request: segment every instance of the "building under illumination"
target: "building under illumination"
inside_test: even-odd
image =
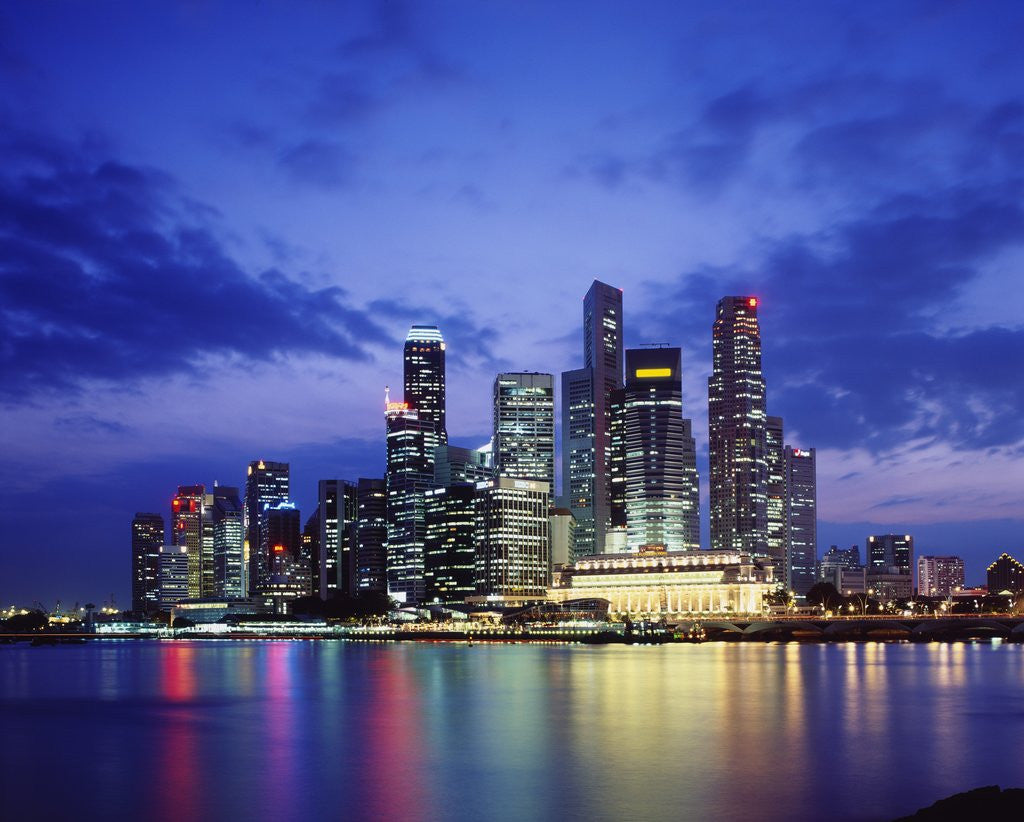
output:
[[[457,483],[444,488],[428,490],[424,493],[425,523],[424,572],[425,582],[425,603],[456,604],[475,594],[475,573],[476,557],[475,522],[476,489],[474,483]]]
[[[765,386],[761,364],[761,344],[758,320],[758,300],[751,296],[729,296],[718,301],[713,329],[713,370],[708,382],[709,410],[710,524],[711,546],[714,551],[735,550],[759,556],[767,556],[767,480]]]
[[[799,449],[786,445],[784,467],[785,472],[786,554],[786,583],[788,588],[802,598],[815,583],[817,555],[816,478],[816,449]]]
[[[582,558],[558,574],[548,592],[549,599],[558,602],[579,599],[604,599],[610,602],[609,614],[638,617],[678,618],[699,614],[762,614],[766,607],[765,596],[775,589],[772,568],[763,566],[748,554],[738,552],[704,551],[667,552],[656,551],[637,554],[609,554]]]
[[[359,478],[357,485],[357,517],[355,531],[356,573],[356,594],[385,594],[387,590],[387,481],[382,478]]]
[[[404,367],[403,398],[408,407],[416,411],[420,421],[432,423],[440,444],[447,443],[446,422],[446,372],[445,359],[446,343],[436,325],[413,325],[408,333],[404,348]]]
[[[287,501],[290,497],[290,472],[288,463],[257,460],[249,463],[246,483],[244,515],[245,537],[243,551],[247,568],[247,584],[249,593],[256,593],[267,580],[270,574],[270,560],[261,550],[264,540],[261,530],[262,514],[265,509]]]
[[[963,559],[957,556],[920,556],[917,563],[918,571],[918,592],[919,596],[944,597],[965,587],[965,571]]]
[[[204,549],[204,514],[205,488],[202,484],[192,486],[178,486],[177,493],[172,502],[172,530],[171,539],[173,544],[185,548],[188,558],[188,597],[193,598],[204,597],[204,562],[207,553]]]
[[[313,589],[324,600],[330,599],[337,591],[349,596],[355,592],[356,567],[353,546],[354,526],[357,516],[357,489],[354,483],[338,479],[327,479],[318,481],[318,544],[314,572],[316,576]]]
[[[190,568],[188,546],[175,544],[161,547],[158,561],[158,604],[161,610],[167,610],[181,601],[189,598],[189,578]]]
[[[787,511],[788,507],[784,437],[784,423],[782,418],[777,416],[766,416],[765,432],[766,496],[766,536],[767,554],[777,571],[777,579],[786,579],[788,575],[784,571],[788,568],[789,550],[789,543],[787,535]]]
[[[495,474],[514,478],[539,480],[554,488],[555,476],[555,441],[553,376],[549,374],[526,372],[498,373],[493,386],[493,453]]]
[[[164,519],[159,513],[136,513],[132,521],[131,532],[132,570],[132,612],[145,613],[157,610],[159,606],[158,596],[159,592],[159,560],[161,549],[164,544]]]
[[[987,568],[987,584],[989,593],[996,594],[1005,592],[1018,593],[1024,590],[1024,565],[1005,552]]]
[[[549,534],[548,530],[549,486],[543,482],[501,477],[476,484],[475,527],[476,561],[474,601],[510,604],[544,599],[549,581]]]
[[[217,597],[234,599],[246,597],[244,553],[244,510],[237,487],[215,485],[210,500],[208,511],[212,529],[213,549],[214,593]]]

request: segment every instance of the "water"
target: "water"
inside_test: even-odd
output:
[[[516,820],[551,819],[886,819],[913,811],[951,793],[986,784],[1024,787],[1024,690],[1024,646],[994,644],[712,644],[650,647],[530,645],[364,644],[333,642],[104,642],[56,648],[0,647],[0,818],[11,819],[283,820],[287,819]]]

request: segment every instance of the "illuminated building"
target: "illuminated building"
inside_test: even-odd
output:
[[[965,572],[963,559],[957,556],[920,556],[918,560],[918,594],[922,596],[937,597],[945,597],[956,591],[964,588],[965,578]]]
[[[783,418],[775,416],[767,416],[765,427],[766,501],[766,538],[767,554],[777,570],[776,577],[780,579],[786,579],[789,587],[787,570],[788,564],[787,512],[786,467],[784,443]]]
[[[440,445],[435,449],[434,478],[434,485],[438,487],[446,487],[459,482],[474,482],[491,478],[494,472],[490,453],[481,449],[471,449],[448,445]]]
[[[548,592],[549,599],[559,602],[584,598],[609,600],[609,614],[628,614],[634,617],[652,617],[674,618],[696,614],[761,614],[765,607],[764,596],[775,589],[771,567],[763,567],[755,558],[741,552],[699,551],[671,552],[654,551],[635,554],[609,554],[582,558],[558,574]]]
[[[303,565],[308,568],[312,579],[312,594],[319,597],[324,598],[321,589],[320,560],[321,553],[320,528],[320,507],[318,506],[306,521],[300,535],[300,553]]]
[[[549,488],[554,488],[555,472],[554,391],[552,374],[518,372],[497,374],[493,387],[493,454],[495,475],[515,478],[539,480],[548,484]]]
[[[208,520],[212,526],[214,595],[223,598],[244,598],[247,594],[243,553],[244,543],[244,512],[238,488],[215,485],[207,508]]]
[[[282,502],[264,509],[261,519],[262,552],[267,556],[270,574],[261,592],[264,592],[273,586],[279,586],[284,582],[296,584],[304,595],[312,592],[312,575],[309,566],[303,564],[301,554],[300,513],[294,503]]]
[[[159,554],[158,563],[158,604],[161,610],[165,610],[188,598],[190,585],[189,580],[190,570],[189,551],[186,545],[175,544],[162,547]]]
[[[450,604],[460,603],[475,593],[475,499],[475,485],[471,483],[457,483],[444,488],[427,490],[424,495],[425,519],[424,575],[425,579],[425,601],[429,603]]]
[[[840,593],[864,593],[867,589],[866,575],[865,568],[861,565],[859,546],[855,545],[847,549],[840,549],[834,544],[823,556],[818,564],[817,581],[830,582]]]
[[[1018,593],[1024,590],[1024,566],[1009,554],[1004,552],[987,569],[987,585],[989,593],[996,594],[1007,592],[1012,593]]]
[[[441,443],[433,421],[419,419],[417,412],[404,403],[388,402],[386,408],[387,452],[387,565],[388,593],[398,601],[407,604],[419,604],[425,596],[424,557],[425,524],[422,495],[433,487],[435,449]]]
[[[387,481],[382,478],[359,478],[357,485],[357,515],[355,527],[356,593],[378,593],[383,594],[387,592]]]
[[[854,545],[847,549],[839,549],[838,546],[832,545],[829,550],[822,557],[820,564],[821,566],[832,565],[839,565],[844,567],[853,568],[861,567],[859,545]]]
[[[867,542],[867,564],[868,574],[876,573],[896,573],[908,575],[912,573],[914,559],[913,538],[909,535],[886,534],[869,536]]]
[[[290,493],[289,464],[258,460],[249,463],[247,476],[244,513],[245,535],[244,551],[248,573],[247,586],[250,593],[255,593],[267,580],[270,574],[269,558],[261,550],[264,540],[261,532],[262,512],[269,507],[288,501]]]
[[[816,486],[816,449],[801,449],[785,446],[786,527],[786,586],[802,598],[815,583],[817,551]]]
[[[352,595],[355,591],[355,553],[353,549],[354,530],[353,526],[357,516],[357,490],[355,484],[344,480],[319,480],[318,487],[318,514],[319,528],[316,560],[314,564],[315,582],[313,591],[326,600],[338,591],[346,595]]]
[[[500,477],[476,484],[475,528],[476,562],[474,601],[512,603],[544,599],[549,579],[549,539],[548,528],[549,486],[545,482]]]
[[[172,544],[186,548],[188,557],[188,597],[193,598],[203,597],[204,567],[205,552],[204,547],[204,506],[205,488],[202,484],[191,486],[179,486],[176,495],[172,500],[171,537]]]
[[[695,465],[689,467],[686,455],[694,452],[693,438],[687,438],[682,414],[681,353],[679,348],[663,347],[627,350],[625,387],[611,393],[612,409],[610,471],[612,494],[611,523],[613,528],[625,529],[627,550],[631,552],[656,549],[671,551],[699,549],[699,540],[693,541],[694,534],[699,534],[699,512],[694,500],[697,495]]]
[[[439,443],[447,443],[446,422],[446,395],[445,342],[439,329],[433,325],[413,325],[408,333],[404,349],[404,401],[410,409],[415,410],[420,421],[431,423],[438,436]]]
[[[765,383],[762,375],[760,334],[757,316],[758,300],[748,296],[723,297],[717,304],[713,333],[713,370],[708,382],[709,409],[710,523],[712,550],[737,550],[759,556],[767,556],[767,485]]]
[[[621,290],[595,280],[584,299],[583,339],[584,343],[584,368],[562,373],[562,418],[563,478],[562,497],[577,521],[577,553],[590,554],[604,550],[606,532],[609,526],[611,497],[610,479],[611,393],[622,386],[623,358],[623,319]]]
[[[159,558],[161,549],[164,544],[164,519],[159,513],[135,513],[131,526],[132,586],[132,612],[145,613],[158,609]]]

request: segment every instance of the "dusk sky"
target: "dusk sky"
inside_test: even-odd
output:
[[[130,521],[136,510],[164,513],[178,484],[243,485],[249,459],[288,460],[303,520],[313,510],[317,478],[384,475],[384,385],[401,386],[401,347],[410,323],[437,323],[448,342],[448,427],[453,443],[476,446],[489,438],[491,385],[498,370],[560,371],[582,365],[582,297],[595,277],[623,289],[627,346],[663,341],[683,347],[684,413],[694,419],[707,544],[707,382],[715,302],[727,293],[759,296],[769,413],[784,416],[788,444],[818,448],[819,549],[861,543],[869,533],[911,532],[918,552],[963,555],[970,584],[1001,551],[1024,555],[1024,8],[1020,2],[771,2],[62,3],[24,1],[0,9],[0,431],[0,605],[130,599]]]

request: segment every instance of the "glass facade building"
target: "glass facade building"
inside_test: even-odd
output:
[[[802,597],[815,585],[817,554],[816,483],[816,449],[801,449],[785,446],[786,527],[785,531],[787,547],[785,564],[787,588]]]
[[[261,530],[262,524],[262,514],[265,509],[287,501],[290,497],[290,472],[288,463],[257,460],[249,464],[247,473],[244,514],[245,538],[243,549],[244,557],[248,570],[248,589],[251,594],[256,593],[265,585],[270,574],[270,558],[261,551],[264,540]]]
[[[131,526],[132,586],[132,611],[139,613],[147,613],[159,609],[159,559],[165,536],[165,523],[161,514],[140,512],[135,514]]]
[[[493,455],[496,475],[543,481],[552,489],[555,481],[555,440],[553,375],[543,373],[518,372],[497,374],[493,387]]]

